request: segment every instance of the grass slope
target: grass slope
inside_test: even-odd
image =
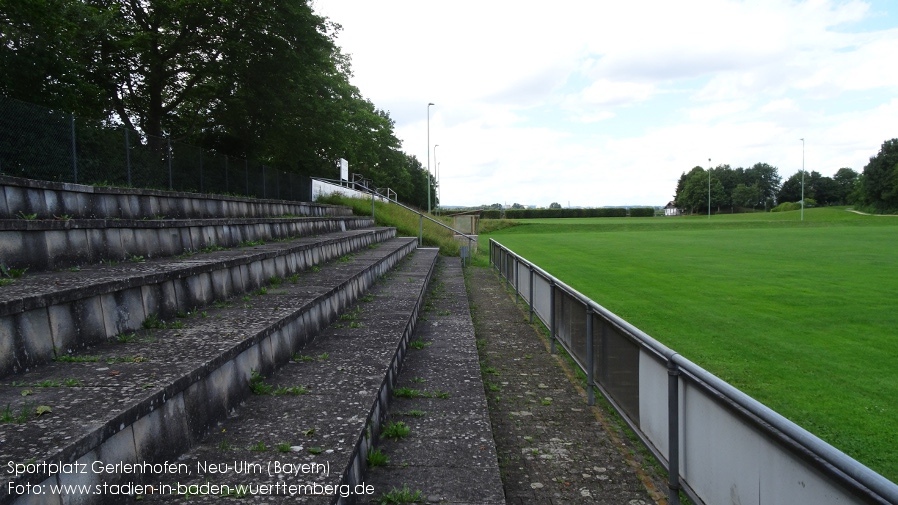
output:
[[[840,208],[805,209],[805,222],[798,222],[798,212],[683,218],[529,220],[490,235],[662,342],[887,477],[898,482],[898,406],[894,400],[898,395],[898,260],[898,218],[855,215]]]

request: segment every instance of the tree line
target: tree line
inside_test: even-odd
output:
[[[783,182],[777,168],[766,163],[758,163],[748,168],[733,168],[725,163],[709,169],[697,166],[682,174],[678,181],[673,203],[679,208],[691,213],[702,213],[707,211],[710,197],[710,207],[717,212],[727,211],[734,212],[738,209],[770,210],[779,204],[802,201],[802,177],[804,181],[804,205],[855,205],[876,212],[893,212],[898,209],[898,139],[892,139],[884,142],[879,152],[871,158],[861,174],[847,167],[838,170],[831,178],[814,171],[797,172]]]
[[[401,151],[389,113],[379,109],[350,84],[350,61],[335,43],[340,26],[314,13],[308,0],[285,0],[276,2],[201,0],[0,0],[0,93],[8,97],[73,113],[84,119],[134,128],[144,135],[144,143],[163,136],[222,154],[254,160],[289,172],[334,178],[336,159],[347,159],[353,172],[361,174],[378,187],[391,187],[405,203],[425,207],[428,188],[435,182],[416,158]]]

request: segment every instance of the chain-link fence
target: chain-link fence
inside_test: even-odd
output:
[[[122,126],[103,126],[80,119],[69,113],[56,111],[0,96],[0,174],[33,179],[107,186],[147,188],[191,192],[242,195],[259,198],[310,201],[312,197],[310,177],[282,171],[246,159],[230,157],[164,138],[149,136]]]

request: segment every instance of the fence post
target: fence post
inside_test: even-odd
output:
[[[550,315],[550,324],[551,346],[551,353],[555,355],[556,349],[556,298],[555,289],[556,285],[553,278],[550,282],[550,304],[551,308]]]
[[[668,471],[669,475],[669,496],[668,501],[670,505],[679,505],[679,499],[679,404],[678,394],[679,378],[680,372],[677,364],[673,360],[672,355],[667,361],[668,375],[668,419],[669,431],[668,435],[669,439],[668,461],[669,465]]]
[[[515,300],[517,304],[520,298],[519,287],[519,268],[520,262],[515,259],[513,272],[514,280]]]
[[[127,126],[123,126],[125,137],[126,159],[127,182],[129,186],[132,186],[132,171],[130,155],[130,149],[129,130]]]
[[[419,214],[419,247],[423,247],[423,214]]]
[[[78,182],[77,151],[76,148],[76,141],[75,118],[74,114],[71,114],[71,138],[73,171],[73,175],[74,183],[77,184]]]
[[[587,370],[587,383],[588,405],[595,405],[595,393],[593,385],[594,381],[594,351],[593,310],[591,306],[587,304],[586,307],[586,348],[587,358],[586,362]]]
[[[534,310],[534,289],[533,284],[534,276],[533,265],[528,263],[529,275],[529,321],[532,325],[533,322]]]
[[[170,137],[167,137],[167,146],[168,168],[169,190],[173,190],[172,166],[172,153]]]

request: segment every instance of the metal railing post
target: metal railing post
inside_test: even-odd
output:
[[[529,321],[532,325],[534,314],[534,288],[533,284],[534,276],[534,272],[532,264],[528,264],[529,274]]]
[[[588,405],[595,405],[594,376],[594,350],[593,313],[592,307],[587,304],[586,309],[586,348],[587,357],[586,361],[587,371],[587,385]]]
[[[423,215],[419,215],[419,247],[423,247]]]
[[[166,140],[167,140],[167,147],[168,169],[168,174],[169,190],[173,190],[172,162],[172,156],[171,141],[169,136]]]
[[[372,192],[371,199],[371,214],[373,220],[375,217],[375,196]]]
[[[668,439],[669,451],[668,449],[669,496],[668,501],[670,505],[679,505],[679,491],[680,487],[679,478],[679,380],[680,371],[678,366],[670,357],[667,362],[668,374]]]
[[[520,298],[519,285],[519,268],[520,262],[515,258],[514,263],[513,274],[514,278],[515,302],[518,303]]]
[[[551,308],[550,313],[550,324],[551,348],[551,353],[555,355],[556,349],[556,296],[555,292],[556,284],[553,278],[550,282],[550,304]]]

